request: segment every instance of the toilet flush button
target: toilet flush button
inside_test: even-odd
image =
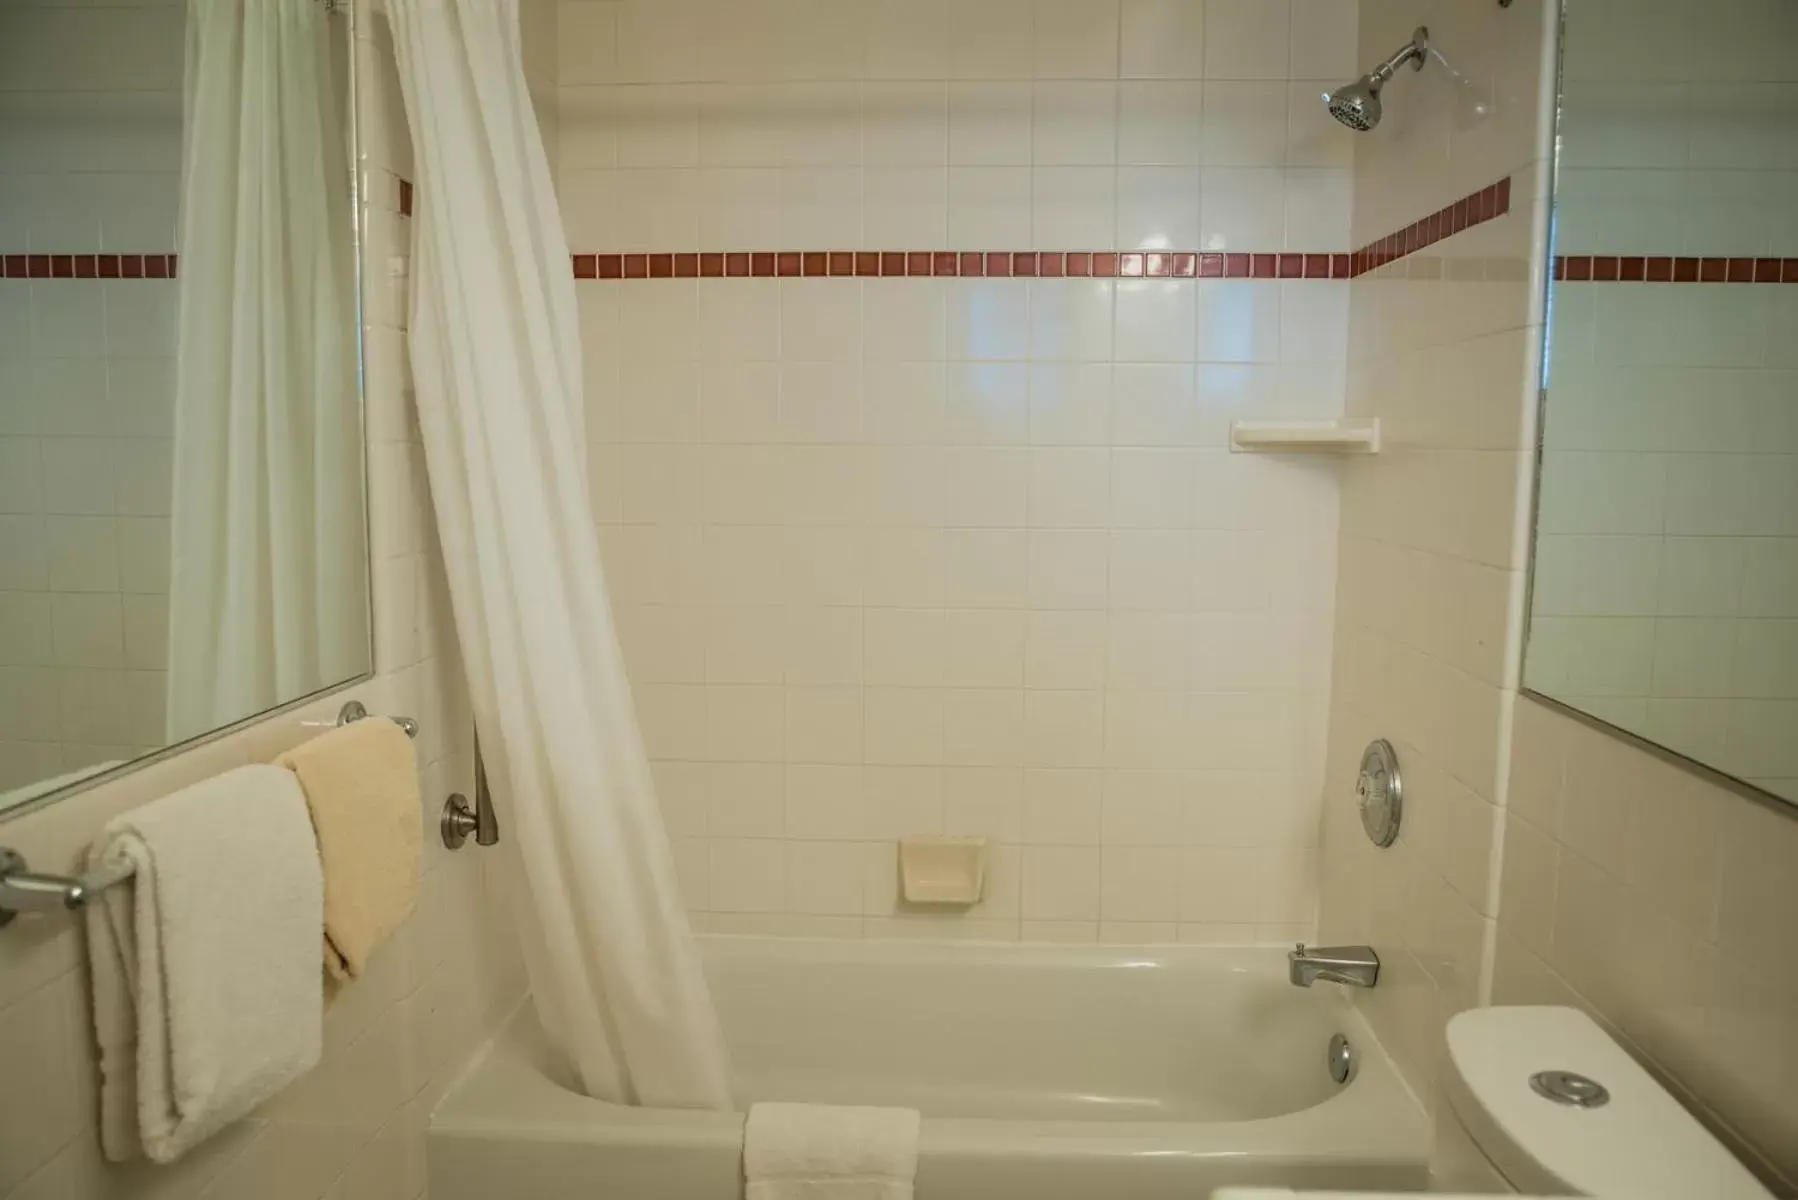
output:
[[[1610,1094],[1606,1088],[1596,1081],[1574,1072],[1559,1070],[1536,1072],[1529,1080],[1532,1089],[1538,1094],[1556,1103],[1568,1106],[1588,1109],[1601,1107],[1609,1102]]]

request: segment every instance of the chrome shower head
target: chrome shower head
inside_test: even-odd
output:
[[[1343,125],[1358,132],[1367,132],[1379,125],[1383,110],[1380,94],[1384,86],[1403,65],[1410,64],[1414,70],[1421,70],[1428,52],[1428,29],[1420,26],[1414,33],[1412,41],[1370,73],[1353,82],[1322,96],[1330,114]]]
[[[1379,95],[1380,85],[1370,76],[1364,76],[1360,80],[1325,94],[1323,98],[1331,115],[1340,123],[1357,132],[1367,132],[1377,126],[1382,116],[1382,106]]]

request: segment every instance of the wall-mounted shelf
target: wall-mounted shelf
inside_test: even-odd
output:
[[[1328,420],[1238,420],[1231,424],[1231,449],[1236,452],[1354,454],[1374,454],[1380,451],[1380,426],[1378,418],[1344,418]]]

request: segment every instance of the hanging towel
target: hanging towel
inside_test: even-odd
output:
[[[915,1109],[823,1106],[762,1102],[751,1107],[745,1128],[744,1158],[747,1200],[912,1200],[921,1118]]]
[[[320,864],[302,793],[292,773],[274,766],[244,766],[124,814],[108,824],[90,850],[89,866],[125,862],[134,868],[133,878],[99,894],[86,913],[97,1041],[100,1054],[103,1150],[114,1162],[144,1156],[168,1163],[273,1095],[319,1060],[322,1041],[322,981],[317,955],[323,899]]]
[[[359,976],[373,951],[401,926],[415,905],[421,873],[422,831],[420,789],[411,741],[395,722],[372,717],[335,729],[278,757],[275,763],[297,774],[316,835],[324,877],[324,965],[333,977],[345,981]]]

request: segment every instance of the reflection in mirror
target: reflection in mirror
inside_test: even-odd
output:
[[[0,422],[0,813],[110,769],[367,673],[370,662],[359,357],[348,7],[317,0],[194,0],[115,7],[23,2],[0,6]]]
[[[1735,29],[1693,19],[1689,2],[1646,0],[1631,17],[1685,33],[1645,56],[1638,39],[1619,49],[1591,6],[1568,5],[1555,214],[1556,246],[1526,687],[1787,800],[1798,802],[1798,219],[1798,24],[1778,21],[1784,0],[1756,5],[1776,31],[1745,41]]]

